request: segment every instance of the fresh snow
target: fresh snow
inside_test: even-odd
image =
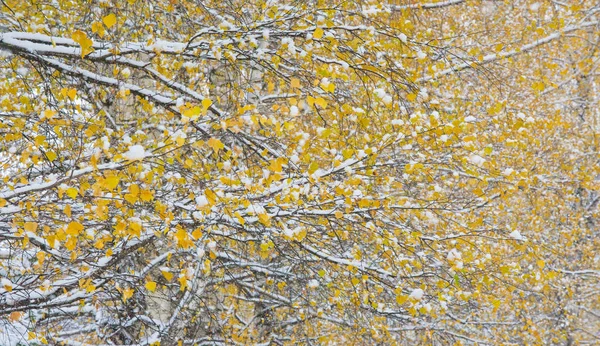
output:
[[[421,288],[413,290],[409,296],[412,299],[419,301],[423,298],[424,294],[424,292]]]
[[[264,207],[260,205],[256,204],[251,204],[246,210],[246,214],[251,215],[266,214],[266,211]]]
[[[486,160],[481,157],[481,156],[474,154],[469,157],[469,161],[473,164],[477,166],[482,166],[485,162]]]
[[[514,230],[508,235],[512,238],[518,240],[525,240],[525,239],[522,235],[518,230]]]
[[[132,145],[134,146],[130,146],[128,151],[124,153],[124,157],[128,160],[133,161],[143,160],[146,156],[146,153],[144,147],[140,145]]]
[[[205,195],[198,195],[195,200],[197,207],[202,208],[208,205],[209,203]]]
[[[447,259],[450,261],[458,260],[461,259],[461,254],[458,250],[454,249],[450,250],[447,256]]]
[[[308,282],[308,287],[311,288],[315,288],[319,287],[319,282],[317,280],[313,279]]]

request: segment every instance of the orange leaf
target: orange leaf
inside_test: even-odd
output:
[[[23,315],[23,312],[18,311],[14,311],[10,313],[9,318],[10,321],[13,322],[20,320]]]

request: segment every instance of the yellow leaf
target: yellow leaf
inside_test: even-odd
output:
[[[137,196],[133,194],[125,194],[124,197],[125,200],[131,204],[135,204],[135,203],[137,200]]]
[[[206,197],[210,204],[215,204],[216,202],[217,197],[215,193],[211,190],[206,188],[204,192]]]
[[[536,91],[544,91],[545,87],[545,84],[542,82],[535,82],[532,84],[532,88]]]
[[[305,228],[302,228],[301,230],[294,235],[294,239],[299,242],[303,241],[307,234],[307,232]]]
[[[142,225],[139,223],[135,222],[131,222],[129,226],[130,234],[138,237],[138,239],[141,235]]]
[[[45,142],[46,137],[42,135],[39,135],[35,137],[35,141],[36,145],[41,146],[43,146]]]
[[[142,190],[140,194],[140,197],[143,201],[148,202],[152,200],[153,200],[153,195],[152,191],[146,190]]]
[[[231,186],[237,184],[237,180],[231,178],[229,177],[223,176],[218,179],[223,183],[223,184]]]
[[[135,196],[137,196],[138,195],[140,190],[138,185],[136,184],[131,184],[129,188],[130,193]]]
[[[335,84],[333,83],[329,83],[327,86],[323,87],[323,90],[327,91],[331,93],[333,93],[335,90]]]
[[[187,233],[184,229],[180,228],[179,228],[175,234],[175,239],[176,237],[179,246],[183,248],[188,248],[191,244],[190,240],[189,242],[189,237]]]
[[[82,224],[78,222],[74,221],[71,221],[67,227],[66,233],[70,235],[76,235],[80,234],[83,230],[84,228]]]
[[[101,23],[99,22],[93,22],[91,26],[92,32],[96,33],[101,37],[103,37],[105,34],[105,30]]]
[[[52,151],[48,151],[47,153],[46,151],[46,156],[50,162],[52,162],[57,159],[57,154]]]
[[[75,99],[77,91],[76,89],[68,89],[67,94],[70,99],[73,100]]]
[[[161,272],[163,276],[164,276],[166,280],[171,281],[173,277],[173,273],[170,272],[166,270],[162,270]]]
[[[182,114],[186,117],[188,117],[194,119],[199,116],[202,112],[202,110],[199,106],[195,106],[184,110]]]
[[[292,88],[300,88],[301,86],[300,80],[296,78],[292,78],[290,84]]]
[[[212,101],[209,99],[207,98],[202,100],[202,105],[204,109],[208,109],[212,104]]]
[[[545,261],[543,260],[539,260],[538,259],[537,264],[540,269],[544,269],[545,265]]]
[[[308,172],[309,174],[313,174],[319,167],[317,162],[315,161],[313,161],[309,166]]]
[[[71,208],[69,204],[68,204],[64,207],[63,211],[66,216],[70,218],[71,216],[71,212],[72,214]]]
[[[192,232],[192,238],[193,236],[194,240],[197,240],[201,238],[203,234],[201,229],[199,227]]]
[[[316,29],[313,34],[313,38],[315,39],[319,39],[323,37],[324,32],[322,28],[316,28]]]
[[[180,291],[185,291],[187,287],[187,279],[185,275],[183,275],[179,277],[178,280],[180,283]]]
[[[49,235],[44,239],[46,239],[48,243],[51,248],[55,248],[55,247],[57,240],[57,236],[55,235]]]
[[[321,107],[321,108],[325,108],[327,107],[327,103],[325,99],[321,97],[317,97],[315,100],[315,104]]]
[[[219,139],[215,138],[210,138],[208,141],[208,146],[213,149],[214,152],[217,153],[222,149],[224,148],[224,145]]]
[[[258,214],[258,218],[261,223],[266,226],[270,226],[271,220],[270,222],[270,217],[268,214],[262,213],[260,214]]]
[[[271,160],[269,168],[272,172],[278,173],[282,171],[282,166],[285,162],[285,159],[282,160],[282,158],[278,158],[278,159]]]
[[[118,185],[120,180],[118,176],[109,176],[104,179],[104,186],[109,190],[114,190]]]
[[[41,117],[42,121],[44,119],[52,119],[57,112],[53,110],[49,109],[47,109],[42,112]]]
[[[69,187],[66,191],[67,196],[68,196],[73,199],[75,199],[77,197],[78,193],[77,189],[76,189],[72,187],[70,189]]]
[[[494,307],[494,313],[501,305],[502,301],[499,299],[494,299],[492,300],[492,304]]]
[[[116,24],[116,15],[111,13],[103,18],[103,22],[106,27],[110,29],[112,26]]]
[[[235,212],[234,215],[240,224],[243,225],[245,224],[245,220],[244,219],[239,212]]]
[[[152,281],[147,281],[145,285],[145,288],[150,291],[153,292],[155,291],[157,283]]]
[[[38,223],[34,222],[26,222],[24,225],[24,227],[25,231],[30,232],[35,232],[38,226]]]
[[[65,246],[69,251],[73,251],[75,248],[77,244],[77,239],[74,237],[69,237],[67,241],[65,242]]]
[[[87,34],[83,32],[78,30],[73,33],[72,36],[73,41],[74,41],[80,45],[81,49],[81,57],[83,58],[88,54],[94,51],[92,47],[93,43],[93,41],[87,37]]]
[[[79,30],[78,30],[74,32],[73,33],[71,37],[74,41],[78,43],[82,40],[88,36],[83,32]]]
[[[126,301],[133,296],[134,292],[134,290],[130,288],[126,288],[128,289],[124,289],[122,293],[123,299],[125,301]]]

